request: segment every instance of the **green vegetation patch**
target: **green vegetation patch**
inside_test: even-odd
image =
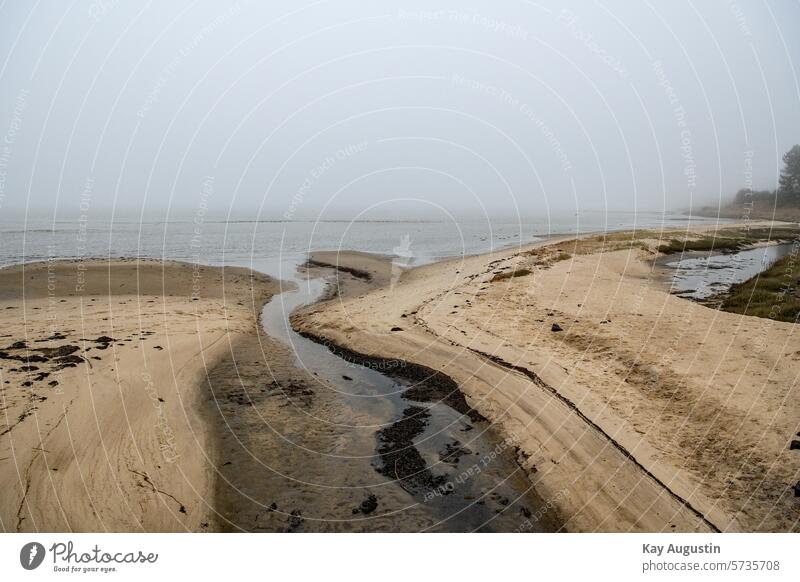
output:
[[[730,252],[738,250],[752,243],[749,239],[742,237],[733,238],[721,237],[712,237],[708,236],[697,239],[683,241],[675,239],[670,240],[668,244],[659,245],[658,251],[665,254],[695,251],[707,252],[716,251],[726,251]]]
[[[800,233],[800,228],[792,225],[775,225],[771,227],[753,227],[748,229],[742,228],[728,228],[718,231],[718,236],[732,238],[740,238],[754,242],[765,241],[786,241],[797,237]]]
[[[794,253],[774,263],[772,267],[747,281],[733,286],[721,303],[721,309],[729,312],[796,323],[800,317],[800,262]]]

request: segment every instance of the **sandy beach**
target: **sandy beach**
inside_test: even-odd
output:
[[[295,288],[246,269],[205,267],[173,262],[124,260],[60,261],[0,269],[0,392],[3,416],[0,426],[0,527],[5,531],[420,531],[454,527],[441,520],[454,510],[453,497],[429,505],[430,494],[456,466],[446,455],[483,454],[470,430],[511,446],[511,458],[488,467],[526,493],[506,512],[503,495],[483,496],[483,481],[468,476],[460,502],[489,515],[504,514],[493,526],[504,531],[797,531],[799,453],[788,446],[800,428],[800,409],[794,389],[800,366],[795,324],[722,312],[672,294],[658,248],[664,238],[643,232],[557,238],[541,243],[405,269],[393,265],[390,257],[357,252],[313,252],[302,269],[309,278],[325,277],[329,284],[322,301],[288,314],[305,296],[279,293]],[[426,409],[404,402],[347,395],[349,387],[391,376],[398,369],[411,401],[443,404],[434,410],[445,451],[411,445],[428,422]],[[300,334],[324,346],[298,344],[288,323]],[[388,434],[394,436],[412,455],[388,447]],[[423,414],[419,422],[405,416],[413,411]],[[374,375],[361,378],[361,364]]]
[[[0,426],[0,482],[7,492],[0,506],[0,525],[4,531],[55,532],[182,532],[403,531],[448,530],[448,514],[414,496],[402,481],[379,474],[376,447],[382,426],[401,435],[403,422],[391,424],[393,406],[379,399],[348,397],[298,358],[319,359],[292,346],[285,314],[293,307],[279,292],[295,288],[246,269],[205,267],[172,262],[123,260],[31,263],[0,270],[0,312],[3,318],[0,358],[3,422]],[[516,500],[503,528],[517,527],[517,514],[542,505],[522,473],[495,460],[497,479],[515,482],[526,498]],[[383,270],[386,259],[362,255],[369,276],[358,273],[352,291],[390,280]],[[357,364],[334,356],[325,365],[346,388],[362,375]],[[497,492],[474,506],[479,525],[510,502]],[[554,530],[552,515],[545,515],[531,528]],[[329,270],[308,266],[309,277]],[[263,324],[277,333],[275,337],[265,334]],[[463,422],[451,427],[457,434]]]
[[[206,531],[220,528],[215,499],[221,423],[217,402],[206,375],[231,356],[240,342],[254,344],[259,351],[258,318],[262,305],[280,288],[276,282],[246,269],[201,267],[180,263],[126,260],[96,260],[28,264],[0,270],[0,316],[2,320],[0,373],[2,416],[0,423],[0,529],[7,531]],[[268,376],[269,351],[256,364]]]
[[[800,455],[788,446],[800,427],[800,403],[795,392],[800,362],[795,324],[722,312],[672,295],[664,275],[654,264],[663,235],[643,232],[577,238],[563,237],[541,244],[437,263],[408,270],[398,280],[382,278],[366,291],[364,272],[375,271],[374,259],[351,253],[311,254],[312,263],[335,265],[339,279],[352,279],[331,299],[294,315],[293,326],[310,337],[374,358],[393,358],[420,364],[453,378],[473,407],[518,443],[518,458],[543,500],[554,500],[565,531],[798,531],[798,499],[793,491],[800,471]],[[684,230],[666,236],[684,236]]]

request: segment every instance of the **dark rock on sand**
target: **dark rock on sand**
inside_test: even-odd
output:
[[[290,515],[288,521],[287,532],[291,532],[295,531],[302,525],[304,520],[300,511],[301,510],[293,510]]]
[[[800,440],[792,440],[790,444],[790,450],[795,450],[800,449]]]
[[[551,327],[551,331],[554,332],[558,332],[563,331],[563,330],[559,324],[555,323],[553,323]]]
[[[65,345],[52,348],[37,348],[36,351],[40,353],[45,357],[50,358],[61,358],[66,357],[80,350],[79,346],[71,345]]]
[[[49,361],[47,357],[40,355],[36,354],[30,355],[26,354],[22,355],[14,355],[4,351],[0,351],[0,359],[13,360],[23,362],[27,364],[34,363],[43,363]]]
[[[54,369],[55,371],[67,368],[75,367],[79,364],[86,362],[81,356],[75,355],[67,355],[69,356],[59,357],[54,361],[58,364]]]
[[[97,344],[96,349],[100,350],[104,350],[108,349],[110,345],[117,340],[108,336],[101,336],[93,340],[87,340],[92,341]]]
[[[367,514],[372,513],[377,507],[378,503],[377,498],[374,494],[370,494],[366,499],[362,501],[360,505],[352,510],[353,514],[359,514],[357,513]]]

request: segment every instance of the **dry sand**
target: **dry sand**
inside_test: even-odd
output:
[[[411,361],[441,371],[456,380],[472,405],[520,443],[520,460],[540,495],[555,502],[566,531],[797,531],[800,527],[800,500],[792,491],[800,476],[800,451],[788,449],[800,426],[800,348],[796,325],[720,312],[671,295],[653,260],[659,240],[621,233],[603,238],[585,237],[444,262],[409,270],[394,285],[344,287],[337,297],[293,316],[295,328],[362,354]],[[331,253],[311,259],[340,266],[340,277],[347,278],[347,269],[374,270],[361,254]],[[490,282],[496,275],[520,269],[520,276]]]
[[[200,267],[184,264],[129,260],[37,263],[0,270],[0,404],[3,410],[0,419],[0,529],[4,531],[203,531],[220,528],[215,501],[220,422],[213,391],[209,391],[206,373],[232,357],[241,342],[258,346],[258,318],[262,305],[279,290],[276,282],[245,269]],[[260,352],[258,365],[265,375],[271,357],[281,365],[292,361],[282,352]]]

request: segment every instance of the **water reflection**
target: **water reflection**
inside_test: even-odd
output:
[[[706,300],[718,294],[726,292],[732,285],[743,282],[768,269],[777,261],[790,254],[792,243],[785,243],[749,249],[727,254],[684,253],[679,260],[668,260],[664,265],[672,270],[671,288],[674,294],[686,298],[696,300]]]

